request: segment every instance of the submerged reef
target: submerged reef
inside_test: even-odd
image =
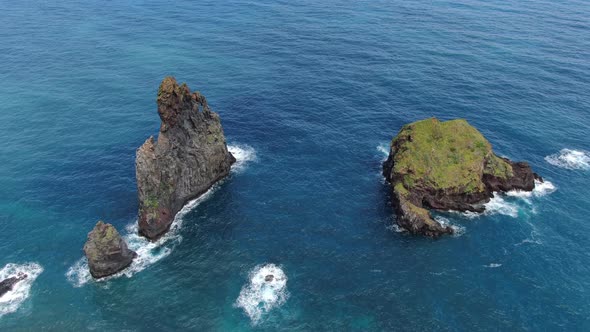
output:
[[[459,119],[442,122],[435,118],[431,118],[404,125],[391,143],[388,159],[383,163],[383,174],[392,187],[392,203],[397,212],[397,224],[411,233],[435,237],[445,234],[453,234],[453,228],[442,225],[434,219],[428,209],[482,212],[486,209],[484,204],[490,200],[494,192],[504,192],[512,190],[532,191],[535,186],[535,179],[542,182],[542,178],[533,172],[526,162],[513,162],[505,158],[499,157],[493,152],[491,145],[478,130],[473,127],[465,120]]]
[[[191,93],[186,84],[178,85],[174,77],[165,77],[159,88],[157,102],[161,124],[157,141],[151,136],[136,152],[136,175],[139,203],[139,233],[151,240],[156,240],[169,230],[176,214],[186,203],[204,193],[218,181],[229,174],[231,166],[235,161],[234,156],[228,151],[219,116],[210,109],[204,96],[197,92]]]

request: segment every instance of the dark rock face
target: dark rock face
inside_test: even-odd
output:
[[[20,281],[24,280],[28,277],[27,275],[23,273],[19,273],[18,275],[11,277],[8,278],[1,281],[0,282],[0,297],[1,297],[5,294],[13,289],[14,285],[15,285]]]
[[[84,247],[84,251],[87,258],[89,267],[91,274],[94,278],[102,278],[116,273],[124,269],[129,266],[137,255],[134,251],[128,249],[127,245],[113,226],[99,221],[94,228],[88,235],[87,241]]]
[[[139,233],[154,241],[167,232],[176,214],[189,201],[203,194],[215,183],[229,174],[230,168],[235,159],[228,150],[219,116],[211,111],[204,96],[197,92],[191,93],[186,84],[178,85],[174,78],[168,77],[161,82],[158,94],[157,102],[161,125],[157,143],[152,136],[137,150],[136,161],[136,176],[139,199]]]
[[[383,165],[383,174],[392,186],[392,202],[397,214],[397,224],[412,233],[435,237],[445,234],[453,234],[453,229],[434,220],[427,209],[483,212],[485,208],[484,204],[490,200],[494,192],[503,192],[513,190],[532,191],[535,186],[535,179],[542,182],[542,178],[533,172],[526,162],[514,162],[497,156],[493,153],[491,145],[479,132],[464,120],[456,120],[441,122],[436,119],[428,119],[405,125],[392,142],[389,156]]]

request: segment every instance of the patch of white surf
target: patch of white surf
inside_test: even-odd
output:
[[[528,191],[516,190],[507,192],[506,195],[508,196],[521,198],[540,197],[550,194],[557,190],[557,189],[551,182],[547,181],[542,182],[535,179],[535,187],[532,191]],[[531,201],[526,201],[529,202]]]
[[[462,226],[451,223],[451,221],[447,218],[440,216],[435,216],[434,219],[436,221],[442,226],[445,227],[450,226],[453,230],[454,231],[453,236],[457,237],[462,235],[466,232],[466,228]]]
[[[502,264],[496,263],[491,263],[487,265],[484,265],[484,267],[489,268],[497,268],[502,266]]]
[[[131,265],[122,271],[109,277],[102,278],[97,281],[105,281],[124,276],[129,278],[164,258],[167,257],[182,240],[180,232],[183,222],[184,216],[212,195],[219,186],[215,185],[205,193],[197,198],[187,203],[176,215],[168,232],[156,241],[152,242],[139,235],[138,231],[137,220],[126,226],[124,235],[122,235],[129,248],[137,253],[137,257],[133,261]],[[81,287],[90,281],[94,281],[89,271],[87,259],[83,256],[66,271],[66,277],[71,284],[75,287]],[[248,146],[242,145],[227,146],[236,159],[236,163],[232,167],[232,172],[238,173],[244,170],[246,164],[256,158],[256,154],[254,149]]]
[[[287,282],[287,277],[284,272],[280,267],[273,264],[257,265],[249,274],[249,283],[243,287],[234,305],[243,309],[246,314],[254,325],[258,324],[268,312],[275,308],[279,307],[285,303],[289,296],[286,286]]]
[[[388,143],[382,143],[377,146],[377,150],[380,154],[381,155],[383,160],[385,160],[388,158],[390,150],[390,147]]]
[[[524,207],[518,202],[523,202],[529,205],[529,207],[525,208],[535,213],[532,198],[545,196],[552,193],[558,189],[549,181],[541,182],[535,179],[535,188],[529,192],[517,190],[506,192],[508,193],[494,193],[494,195],[489,202],[485,204],[485,210],[483,215],[492,215],[496,214],[509,216],[515,218],[519,217],[519,212]],[[481,214],[473,212],[463,212],[462,215],[469,218],[475,218],[481,216]]]
[[[561,152],[544,157],[546,161],[551,164],[558,167],[574,170],[590,170],[590,153],[586,151],[580,150],[574,150],[565,148],[559,151]]]
[[[0,270],[0,280],[24,274],[26,274],[26,278],[16,283],[11,290],[4,294],[0,299],[0,317],[9,313],[15,312],[29,296],[31,287],[35,280],[43,271],[42,266],[36,263],[15,264],[9,263]]]
[[[231,154],[236,158],[236,162],[232,167],[232,172],[237,173],[241,173],[245,169],[246,165],[253,161],[255,161],[257,158],[255,149],[248,145],[235,144],[237,145],[228,145],[228,149]]]

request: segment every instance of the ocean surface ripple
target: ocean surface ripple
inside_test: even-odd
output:
[[[11,295],[15,300],[0,299],[0,331],[143,331],[148,330],[181,331],[590,331],[590,222],[590,139],[590,7],[587,0],[549,1],[456,0],[444,1],[249,0],[181,2],[161,1],[32,1],[3,1],[0,23],[0,234],[0,267],[18,266],[42,273]],[[396,227],[389,188],[380,172],[391,140],[404,124],[428,117],[466,119],[486,136],[498,154],[529,163],[546,181],[532,193],[514,192],[495,195],[484,214],[435,213],[435,218],[457,228],[457,236],[430,239],[412,236]],[[134,166],[136,149],[160,127],[155,99],[160,81],[169,74],[204,94],[212,110],[219,113],[230,150],[239,159],[229,178],[180,212],[170,233],[153,244],[136,235],[137,197]],[[140,255],[130,268],[104,282],[92,282],[81,252],[88,233],[99,219],[113,224]],[[286,275],[283,291],[266,293],[256,277],[272,263]]]

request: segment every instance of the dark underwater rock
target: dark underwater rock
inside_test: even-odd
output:
[[[137,150],[136,161],[136,173],[139,201],[139,233],[154,241],[168,231],[176,214],[189,201],[203,194],[215,183],[229,174],[231,165],[236,161],[227,148],[225,139],[219,116],[211,111],[204,96],[197,92],[191,93],[186,84],[178,85],[174,77],[167,77],[162,81],[158,93],[157,102],[161,125],[157,141],[152,136]]]
[[[84,251],[87,258],[91,275],[95,278],[102,278],[119,272],[129,266],[137,255],[134,251],[128,249],[127,245],[115,228],[111,225],[99,221],[88,235],[88,239],[84,247]]]
[[[13,289],[14,285],[28,277],[26,273],[20,273],[15,276],[10,277],[0,281],[0,297],[1,297],[5,294]]]
[[[383,165],[383,175],[391,183],[393,205],[396,210],[398,224],[409,232],[434,237],[453,233],[453,229],[434,220],[427,209],[483,212],[485,208],[484,204],[489,201],[495,191],[503,192],[513,190],[532,191],[535,186],[535,180],[542,181],[542,178],[533,172],[526,162],[514,162],[497,156],[493,153],[491,144],[484,138],[482,134],[464,120],[460,119],[443,122],[433,118],[415,122],[404,126],[392,142],[389,156]]]

